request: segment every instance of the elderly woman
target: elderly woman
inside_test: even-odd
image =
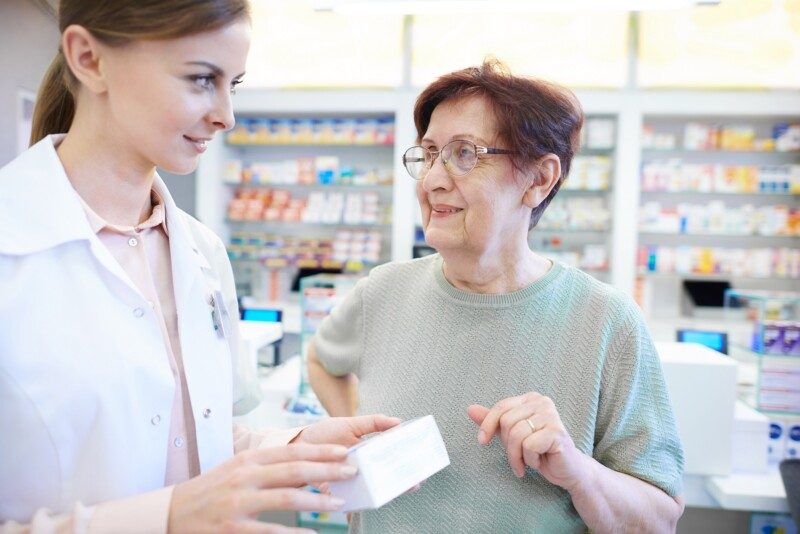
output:
[[[527,236],[561,186],[576,151],[584,114],[570,91],[545,82],[510,75],[496,62],[443,75],[421,93],[414,109],[419,145],[406,150],[403,162],[416,185],[426,240],[439,254],[378,267],[365,277],[321,325],[309,353],[310,383],[331,415],[385,412],[405,418],[434,414],[450,454],[451,465],[427,481],[418,493],[403,496],[380,509],[356,515],[350,529],[356,532],[577,532],[665,532],[674,531],[682,510],[682,451],[657,354],[636,305],[619,292],[572,267],[545,258],[530,249]]]

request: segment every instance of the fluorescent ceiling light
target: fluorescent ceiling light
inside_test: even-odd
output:
[[[441,14],[486,13],[585,12],[614,11],[644,11],[686,8],[701,5],[718,5],[722,0],[490,0],[318,0],[315,4],[315,9],[322,11],[335,11],[344,13],[381,14]]]

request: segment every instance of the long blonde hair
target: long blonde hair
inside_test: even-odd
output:
[[[79,25],[85,28],[98,40],[110,46],[120,46],[134,40],[154,40],[176,38],[221,28],[241,18],[250,16],[248,0],[60,0],[58,12],[59,31],[63,32],[70,25]],[[60,47],[40,84],[33,116],[30,146],[51,134],[68,132],[76,110],[76,96],[79,82],[69,68]]]

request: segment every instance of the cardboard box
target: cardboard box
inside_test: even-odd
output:
[[[769,418],[740,401],[736,401],[732,442],[732,472],[766,473],[767,469],[769,422]]]
[[[429,415],[402,423],[396,427],[365,440],[349,449],[347,463],[358,467],[358,473],[354,479],[330,484],[331,495],[345,500],[345,504],[341,511],[348,512],[379,508],[407,491],[450,464],[449,457],[433,416]]]
[[[728,475],[732,470],[732,439],[736,394],[737,364],[733,359],[702,345],[691,343],[660,342],[655,344],[660,358],[666,383],[674,410],[679,434],[685,452],[685,473],[700,475]]]

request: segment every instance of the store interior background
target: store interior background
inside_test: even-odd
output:
[[[252,145],[217,136],[192,176],[163,175],[179,206],[211,227],[230,245],[240,295],[253,304],[280,306],[284,321],[284,356],[296,351],[300,306],[298,294],[290,290],[298,270],[297,259],[271,263],[251,258],[260,252],[238,248],[243,236],[256,239],[262,248],[275,234],[285,239],[344,240],[353,247],[356,231],[373,235],[378,262],[411,258],[421,246],[414,186],[399,158],[415,139],[412,110],[417,93],[438,74],[479,63],[489,54],[506,62],[514,72],[552,79],[575,90],[596,130],[588,134],[570,189],[562,191],[531,238],[533,248],[574,264],[638,299],[656,340],[673,341],[677,328],[726,329],[723,309],[695,306],[684,288],[684,280],[726,282],[736,289],[800,290],[800,239],[800,192],[778,189],[753,193],[713,187],[711,191],[676,191],[659,177],[691,165],[754,166],[779,172],[793,165],[800,170],[800,150],[683,150],[691,124],[751,128],[757,139],[770,138],[777,124],[800,124],[800,2],[789,0],[723,0],[719,5],[637,13],[618,11],[505,13],[413,15],[315,10],[313,1],[254,0],[253,43],[245,82],[233,97],[237,120],[392,119],[394,140],[386,144],[330,146],[290,142]],[[18,154],[19,94],[34,94],[57,49],[59,39],[52,0],[5,0],[0,8],[0,42],[3,75],[0,79],[0,166]],[[241,221],[233,198],[267,190],[288,191],[294,200],[316,196],[328,202],[332,193],[359,195],[355,224],[288,221]],[[346,167],[358,183],[308,186],[294,183],[236,184],[243,174],[277,182],[285,161],[309,157],[341,174]],[[749,512],[690,508],[680,523],[679,532],[749,532]],[[706,272],[709,255],[730,248],[741,249],[733,273]],[[742,221],[760,210],[779,221],[757,234],[740,235]],[[687,246],[705,250],[697,264],[688,265],[674,251]],[[674,229],[677,204],[693,205],[692,219]],[[367,269],[373,261],[362,255],[349,263],[351,269]],[[764,266],[764,255],[781,255],[784,267]],[[704,132],[692,131],[699,149]]]

